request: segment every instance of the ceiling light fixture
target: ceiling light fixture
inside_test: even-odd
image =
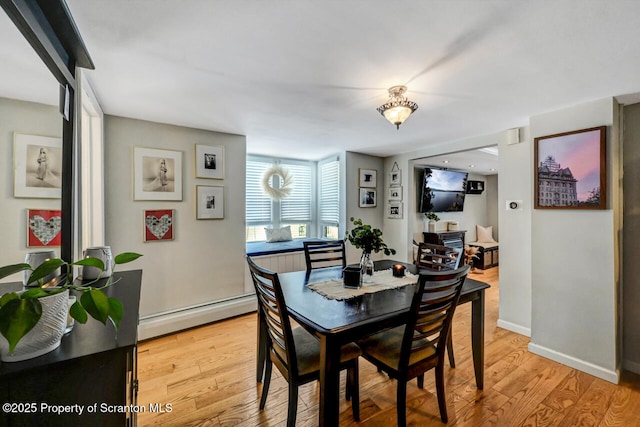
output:
[[[399,126],[419,107],[416,103],[407,99],[404,95],[407,89],[406,86],[394,86],[389,89],[389,100],[384,104],[377,108],[377,111],[385,117],[390,122],[395,125],[399,130]]]

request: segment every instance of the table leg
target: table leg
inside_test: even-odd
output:
[[[480,290],[478,298],[472,301],[472,350],[477,389],[483,390],[484,374],[484,322],[485,300],[485,294],[484,290]]]
[[[264,376],[264,372],[266,361],[266,357],[268,357],[268,339],[267,334],[268,334],[264,317],[261,309],[258,306],[258,316],[257,339],[257,353],[256,374],[256,378],[257,382],[262,382]]]
[[[319,377],[320,389],[319,416],[319,426],[329,426],[334,427],[339,425],[339,378],[340,370],[339,366],[340,358],[340,347],[339,343],[326,336],[320,336],[320,344],[321,348],[320,357],[320,373]]]

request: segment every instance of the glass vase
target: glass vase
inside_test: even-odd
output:
[[[363,252],[362,257],[361,255],[360,265],[362,273],[362,279],[363,283],[371,283],[374,269],[374,265],[373,261],[369,252]]]

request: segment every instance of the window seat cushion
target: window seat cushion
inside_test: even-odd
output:
[[[492,243],[486,242],[469,242],[468,245],[473,246],[480,247],[484,249],[491,249],[500,247],[498,242],[490,242]]]
[[[269,243],[267,242],[250,242],[246,243],[246,254],[250,256],[257,256],[291,252],[304,251],[304,241],[316,241],[329,240],[327,239],[295,239],[290,241],[274,242]]]

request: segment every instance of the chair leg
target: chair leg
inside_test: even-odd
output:
[[[289,397],[288,408],[287,427],[295,427],[297,414],[298,389],[298,385],[292,382],[289,382]]]
[[[352,402],[352,408],[353,416],[354,420],[358,421],[360,420],[359,405],[359,372],[358,361],[356,358],[349,367],[347,371],[347,389],[350,390],[350,395]]]
[[[256,378],[257,382],[262,382],[264,374],[266,362],[268,358],[268,348],[266,324],[260,308],[258,308],[258,317],[257,340],[257,349],[256,372]]]
[[[264,374],[262,394],[259,408],[262,410],[265,406],[271,379],[272,369],[272,362],[268,357],[265,361],[265,370]]]
[[[444,368],[443,363],[439,363],[435,368],[436,382],[436,386],[437,396],[441,419],[443,423],[447,423],[448,419],[446,401],[446,397],[444,383]]]
[[[450,331],[448,336],[447,337],[447,352],[450,366],[455,369],[455,363],[453,346],[452,337],[452,331]]]
[[[397,383],[397,421],[398,427],[406,427],[406,392],[407,382],[403,379],[398,378]]]
[[[423,389],[424,387],[424,372],[417,377],[417,382],[418,388]]]

